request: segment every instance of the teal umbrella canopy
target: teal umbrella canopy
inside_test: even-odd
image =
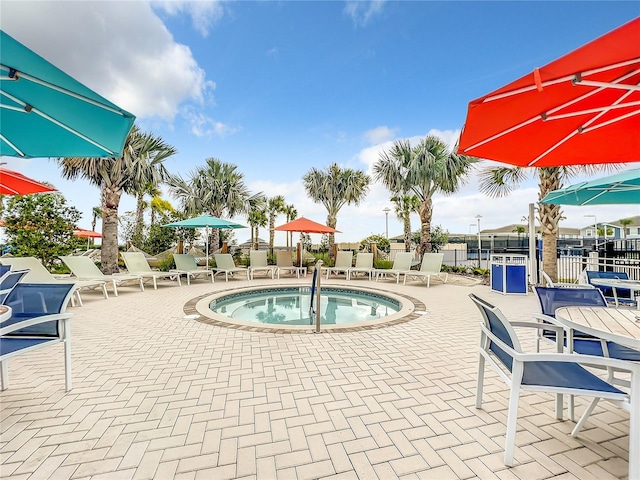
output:
[[[577,184],[550,192],[539,202],[546,204],[569,205],[596,205],[619,204],[640,204],[640,169],[633,169],[609,176]]]
[[[229,228],[247,228],[249,227],[220,218],[208,215],[202,215],[200,216],[164,225],[162,226],[167,227],[197,228],[207,228],[205,227],[222,229]]]
[[[164,227],[199,228],[206,228],[206,236],[207,240],[206,247],[207,269],[209,266],[209,228],[226,229],[247,228],[247,227],[224,219],[208,215],[203,215],[196,217],[163,225]]]
[[[28,158],[39,157],[121,157],[125,141],[136,117],[112,103],[76,80],[4,32],[0,30],[0,155]]]

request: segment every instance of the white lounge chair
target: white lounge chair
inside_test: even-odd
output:
[[[214,254],[216,265],[212,270],[213,271],[212,282],[216,275],[224,273],[225,275],[225,279],[228,283],[229,275],[233,276],[236,273],[244,273],[247,277],[247,281],[249,278],[249,270],[245,267],[239,267],[235,265],[233,258],[231,254]]]
[[[276,254],[277,273],[277,277],[280,278],[281,272],[288,272],[296,275],[299,279],[302,272],[305,277],[307,271],[306,267],[300,267],[293,265],[293,260],[292,255],[290,251],[277,251]]]
[[[394,276],[396,279],[396,283],[399,283],[400,276],[410,271],[412,260],[413,262],[413,253],[409,252],[400,252],[396,254],[396,255],[391,269],[375,269],[374,271],[376,275],[376,282],[381,277]]]
[[[179,286],[181,286],[180,276],[175,273],[152,270],[143,252],[120,252],[121,255],[124,261],[129,274],[140,276],[143,280],[150,279],[153,281],[154,289],[157,289],[157,279],[169,279],[173,281],[174,277],[177,281]]]
[[[188,285],[190,285],[191,278],[205,277],[211,276],[212,282],[213,284],[213,275],[211,270],[198,267],[195,256],[190,254],[175,254],[174,252],[173,257],[175,262],[176,268],[169,271],[181,275],[186,275]]]
[[[39,284],[54,283],[74,283],[73,293],[78,301],[79,305],[83,305],[82,299],[80,293],[80,289],[92,289],[101,288],[105,299],[108,298],[108,294],[105,281],[101,280],[79,280],[69,277],[57,277],[50,273],[42,263],[36,257],[3,257],[0,262],[5,265],[10,265],[12,270],[20,270],[27,269],[30,271],[20,280],[24,283],[35,283]],[[72,296],[72,305],[76,304]]]
[[[350,280],[352,276],[357,276],[360,272],[368,275],[370,281],[372,279],[372,275],[374,271],[373,262],[373,253],[359,252],[361,253],[357,253],[355,266],[348,269],[347,275],[347,279]]]
[[[262,250],[252,250],[249,252],[250,260],[250,264],[248,274],[250,279],[253,279],[255,272],[259,272],[261,271],[265,272],[265,276],[271,273],[271,278],[274,279],[277,268],[277,265],[268,265],[267,256],[267,252]]]
[[[419,279],[426,280],[427,288],[430,286],[430,276],[436,276],[441,279],[443,279],[443,283],[446,283],[449,275],[441,270],[444,254],[442,253],[425,253],[422,261],[420,270],[411,270],[405,273],[403,284],[406,284],[407,277],[411,277],[415,279]]]
[[[353,265],[353,251],[338,251],[336,256],[335,265],[332,267],[322,267],[322,271],[326,271],[326,277],[328,280],[331,273],[337,275],[343,273],[348,280],[348,271]]]
[[[84,281],[103,281],[107,283],[111,283],[113,287],[114,296],[118,296],[117,286],[129,283],[135,283],[139,284],[141,291],[144,291],[143,279],[140,275],[123,274],[105,275],[100,270],[91,258],[84,256],[61,256],[60,258],[71,271],[73,275],[79,280]]]

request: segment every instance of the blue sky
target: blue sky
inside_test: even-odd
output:
[[[468,102],[511,81],[640,15],[639,2],[417,2],[366,1],[232,2],[36,2],[3,0],[1,28],[93,89],[138,116],[137,124],[170,142],[180,152],[166,163],[168,170],[186,177],[209,156],[238,166],[251,190],[273,195],[281,194],[305,216],[324,223],[327,211],[307,199],[300,179],[311,167],[324,168],[333,162],[370,172],[379,154],[397,139],[418,139],[432,132],[453,146],[464,123]],[[456,196],[435,197],[433,222],[454,233],[475,232],[475,215],[482,214],[482,229],[517,223],[528,213],[527,204],[537,200],[537,187],[534,179],[505,199],[492,199],[479,193],[474,174]],[[85,182],[60,180],[56,163],[44,159],[24,160],[4,158],[8,166],[40,180],[51,181],[83,215],[80,226],[89,228],[91,207],[99,205],[99,190]],[[385,234],[384,208],[390,205],[388,192],[377,183],[361,206],[343,207],[338,217],[339,241],[356,241],[372,233]],[[583,215],[596,214],[600,222],[640,214],[637,206],[564,208],[567,226],[581,227],[593,220]],[[398,235],[403,229],[393,214],[389,215],[389,235]],[[133,209],[133,198],[123,197],[120,213]],[[236,233],[239,242],[250,234]],[[413,219],[413,229],[419,226],[417,214]]]

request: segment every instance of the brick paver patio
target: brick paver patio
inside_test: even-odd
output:
[[[342,478],[347,479],[442,478],[603,479],[627,476],[629,414],[601,401],[578,440],[570,437],[573,421],[555,421],[552,396],[527,394],[521,397],[514,468],[504,467],[503,454],[508,389],[493,373],[486,380],[484,410],[474,408],[480,314],[466,295],[472,291],[500,307],[511,319],[528,320],[528,312],[538,311],[535,296],[501,296],[485,286],[466,286],[433,282],[431,287],[359,280],[350,282],[414,296],[425,304],[427,313],[407,322],[359,332],[283,334],[247,331],[203,323],[188,317],[183,307],[192,299],[212,291],[248,284],[239,280],[211,283],[202,280],[180,287],[162,282],[157,291],[123,287],[119,296],[103,300],[98,293],[84,293],[85,306],[70,309],[75,315],[72,322],[73,391],[64,392],[63,347],[58,345],[13,359],[9,364],[10,388],[1,394],[0,477],[16,479],[66,478],[81,479],[223,479],[227,478],[282,479]],[[524,344],[531,348],[533,333],[527,331]],[[309,278],[278,283],[310,283]],[[578,414],[587,401],[577,398]],[[251,285],[274,283],[260,279]]]

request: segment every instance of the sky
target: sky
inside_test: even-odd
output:
[[[1,29],[109,100],[136,115],[136,125],[174,146],[179,152],[164,163],[168,170],[185,178],[212,157],[237,166],[251,192],[282,196],[303,216],[325,224],[326,209],[307,198],[301,177],[312,168],[323,169],[333,163],[370,173],[380,154],[401,138],[415,142],[429,134],[437,135],[453,148],[464,123],[469,102],[532,71],[640,15],[640,3],[633,1],[492,1],[228,1],[56,1],[2,0]],[[496,163],[482,162],[454,196],[435,195],[432,223],[452,233],[477,233],[477,215],[483,230],[521,222],[528,213],[528,204],[539,200],[534,170],[520,188],[506,197],[494,199],[478,191],[477,170]],[[392,210],[387,218],[383,209],[393,206],[385,186],[375,182],[362,204],[342,207],[338,215],[336,242],[358,241],[374,233],[388,236],[402,235],[402,225]],[[53,185],[83,214],[79,227],[91,228],[92,208],[100,204],[99,189],[84,180],[63,180],[55,160],[2,157],[7,167]],[[563,207],[563,227],[585,227],[596,217],[600,223],[640,214],[640,206]],[[124,194],[119,213],[135,210],[134,198]],[[249,238],[249,230],[235,231],[239,244]],[[276,232],[276,244],[285,244],[284,233]],[[412,217],[412,230],[420,228],[417,214]],[[164,197],[177,206],[179,202],[166,191]],[[570,179],[569,185],[595,176]],[[260,238],[268,239],[267,229],[261,229]],[[279,215],[276,226],[287,220]],[[639,168],[638,162],[624,168]],[[234,219],[246,225],[246,218]]]

